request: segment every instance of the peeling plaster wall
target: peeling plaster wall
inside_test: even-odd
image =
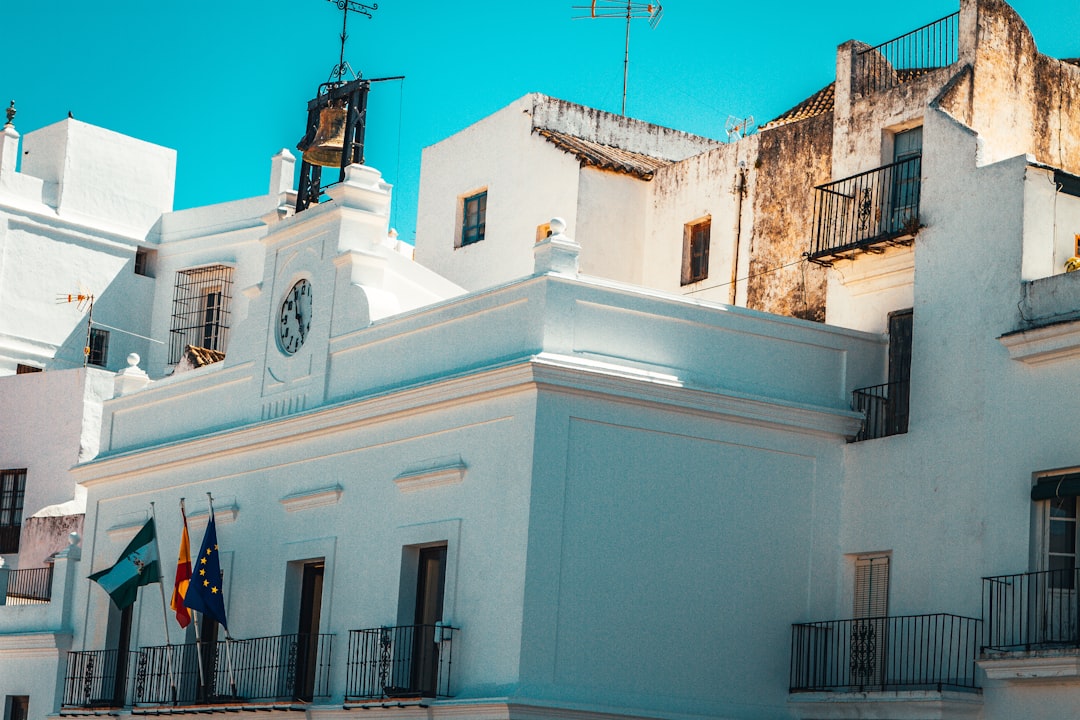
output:
[[[785,315],[818,321],[825,320],[825,274],[822,268],[806,262],[796,262],[809,247],[814,215],[814,186],[830,181],[833,141],[833,114],[824,114],[813,118],[760,132],[758,154],[750,177],[753,185],[753,226],[750,238],[752,258],[748,267],[747,307]],[[780,270],[775,269],[792,263],[796,263]]]
[[[688,294],[699,299],[730,303],[733,255],[736,245],[736,215],[739,204],[735,189],[739,170],[738,162],[754,156],[758,140],[753,135],[736,143],[722,146],[658,170],[652,182],[652,207],[648,241],[645,248],[643,284],[668,292]],[[700,282],[681,286],[685,225],[707,217],[711,220],[708,277]],[[746,243],[750,235],[749,202],[744,198],[742,236]]]
[[[71,532],[82,534],[85,514],[77,514],[27,518],[24,522],[20,542],[19,569],[25,569],[43,567],[47,565],[47,560],[55,553],[68,547],[68,539]]]
[[[977,39],[971,100],[973,125],[982,139],[980,163],[984,165],[1025,153],[1033,154],[1038,161],[1074,172],[1080,171],[1080,134],[1073,131],[1080,123],[1080,68],[1040,54],[1026,25],[1017,13],[1002,0],[964,0],[965,10],[977,2]]]

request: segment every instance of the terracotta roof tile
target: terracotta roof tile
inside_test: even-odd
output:
[[[795,106],[762,126],[763,130],[799,121],[832,111],[835,105],[835,83],[834,81]],[[923,76],[940,68],[913,68],[896,71],[900,83],[905,83]]]
[[[560,149],[578,158],[582,166],[590,166],[630,175],[645,180],[651,180],[655,170],[673,163],[646,155],[590,141],[558,131],[546,129],[536,129],[539,134]]]
[[[222,361],[225,357],[225,353],[216,350],[190,345],[185,346],[185,357],[190,363],[193,369],[216,363]]]

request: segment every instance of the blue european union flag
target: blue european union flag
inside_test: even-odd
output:
[[[187,608],[201,613],[214,619],[227,631],[227,624],[215,520],[211,513],[198,557],[193,558],[193,572],[184,601]]]

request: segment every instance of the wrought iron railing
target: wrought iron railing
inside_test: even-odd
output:
[[[1080,647],[1080,610],[1077,605],[1080,591],[1080,568],[1066,568],[1054,570],[983,578],[983,614],[987,622],[985,651],[1026,651],[1067,647]]]
[[[812,260],[858,251],[880,243],[891,242],[905,242],[916,233],[919,227],[919,210],[921,183],[921,156],[915,156],[867,172],[816,187],[814,229],[809,256]]]
[[[910,381],[904,380],[854,390],[852,394],[852,409],[865,415],[863,427],[854,439],[855,442],[906,433],[908,429]]]
[[[793,625],[790,692],[832,691],[847,692],[883,691],[901,689],[946,690],[974,690],[978,688],[975,662],[981,640],[982,620],[946,614],[840,620]]]
[[[53,575],[52,566],[41,568],[32,568],[6,571],[7,580],[4,604],[15,605],[42,604],[51,602],[52,580]],[[0,582],[3,578],[4,571],[0,570]]]
[[[137,652],[105,650],[101,651],[72,651],[67,653],[67,665],[62,706],[66,708],[119,708],[130,706],[133,686],[132,679],[137,662]]]
[[[346,700],[396,697],[451,697],[451,674],[453,645],[459,630],[446,624],[388,627],[350,631],[346,692]]]
[[[309,701],[330,696],[330,683],[332,635],[295,634],[242,640],[232,640],[209,643],[146,647],[126,654],[113,651],[69,652],[64,707],[124,707],[132,705],[205,705],[273,701]],[[125,665],[117,667],[118,659],[122,659]]]
[[[308,701],[329,696],[332,635],[292,634],[251,639],[171,646],[144,647],[140,649],[135,680],[134,702],[146,705],[190,705],[260,701]]]
[[[959,55],[959,11],[892,40],[859,52],[854,79],[856,90],[866,94],[882,91],[917,78],[934,69],[948,66],[957,62]]]

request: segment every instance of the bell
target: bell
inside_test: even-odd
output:
[[[320,110],[319,120],[316,135],[310,146],[303,151],[303,160],[310,164],[326,167],[340,167],[344,148],[347,115],[348,109],[343,105],[328,105]]]

